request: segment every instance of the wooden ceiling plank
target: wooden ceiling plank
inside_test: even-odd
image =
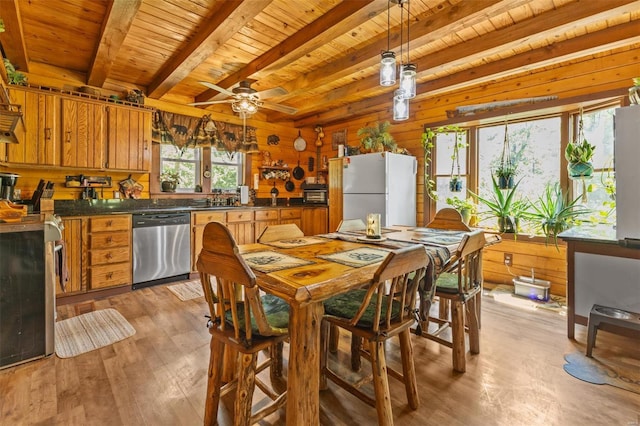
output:
[[[1,17],[5,26],[5,32],[0,33],[0,41],[6,56],[11,62],[15,68],[23,72],[29,72],[29,58],[27,53],[23,30],[23,26],[19,7],[18,0],[2,0],[2,10]]]
[[[133,22],[134,18],[142,3],[142,0],[113,0],[108,10],[102,26],[101,33],[95,51],[93,60],[89,69],[87,83],[91,86],[102,87],[108,75],[127,34]]]
[[[374,4],[365,0],[355,0],[341,3],[296,33],[251,62],[246,66],[216,84],[222,87],[228,88],[260,71],[284,66],[325,44],[327,40],[344,33],[346,28],[352,28],[370,19],[372,14],[377,14],[386,9],[386,5]],[[206,102],[219,93],[209,89],[196,97],[196,102]]]
[[[454,90],[461,90],[467,87],[485,83],[525,72],[533,72],[538,69],[587,56],[640,42],[640,35],[637,30],[638,21],[627,23],[537,49],[533,51],[524,53],[427,82],[418,84],[416,100],[418,100]],[[337,119],[343,120],[348,109],[350,115],[367,113],[389,108],[391,104],[390,94],[383,94],[350,104],[346,107],[327,107],[327,111],[318,122],[326,125]],[[298,119],[296,126],[304,122]],[[299,115],[306,112],[301,110]],[[316,116],[312,120],[320,119]]]
[[[149,86],[148,91],[148,97],[159,98],[187,77],[193,70],[210,56],[237,32],[274,0],[255,0],[244,2],[237,0],[229,0],[221,3],[220,9],[215,11],[200,31],[194,35],[192,41],[187,44],[184,49],[179,49],[178,53],[168,61]]]
[[[531,40],[534,33],[538,37],[551,36],[568,26],[572,26],[581,21],[586,22],[596,19],[601,19],[619,14],[621,10],[627,9],[630,3],[640,3],[632,0],[612,0],[608,2],[575,3],[541,14],[512,26],[506,27],[479,37],[467,43],[463,43],[453,46],[441,51],[426,55],[416,61],[418,72],[418,76],[431,74],[479,60],[491,55],[511,49],[523,42]],[[371,75],[363,79],[332,90],[323,99],[328,104],[358,92],[360,96],[366,96],[367,92],[378,90],[378,75]],[[312,75],[308,75],[316,88],[322,85],[322,81]],[[298,107],[299,113],[304,114],[304,108]],[[291,91],[284,99],[291,99]],[[290,103],[295,106],[295,101]]]

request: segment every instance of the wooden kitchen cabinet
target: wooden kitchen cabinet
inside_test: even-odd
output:
[[[280,210],[280,224],[294,223],[302,230],[302,208],[287,208]]]
[[[60,165],[60,97],[49,93],[13,88],[9,90],[10,102],[21,106],[22,116],[22,122],[16,126],[15,132],[19,142],[18,144],[7,144],[5,156],[5,161],[14,164],[46,165],[53,166]]]
[[[255,242],[254,233],[254,210],[234,210],[227,212],[227,226],[234,237],[237,244],[249,244]]]
[[[87,231],[87,249],[86,253],[87,275],[87,289],[92,290],[132,284],[132,275],[131,244],[132,240],[131,223],[131,215],[126,215],[115,215],[95,216],[88,218]]]
[[[197,272],[197,268],[196,263],[199,255],[202,249],[203,234],[205,226],[210,222],[216,221],[222,223],[226,223],[226,212],[222,211],[203,211],[201,212],[193,212],[191,215],[191,222],[192,230],[191,241],[192,245],[191,249],[192,257],[192,264],[191,268],[192,272]]]
[[[83,222],[81,218],[67,218],[62,220],[64,228],[62,232],[62,239],[64,242],[64,249],[60,252],[63,256],[64,265],[60,271],[66,271],[66,279],[63,284],[59,281],[64,277],[59,274],[56,277],[56,296],[65,296],[79,293],[83,290],[82,285],[82,250],[84,240],[82,236],[83,232]]]
[[[61,166],[95,169],[103,169],[105,165],[106,141],[106,106],[101,103],[66,98],[62,98],[62,155]]]
[[[303,208],[302,215],[302,226],[301,228],[305,235],[314,235],[328,233],[328,209],[325,207],[311,207],[309,208]]]
[[[110,106],[107,109],[108,122],[107,141],[107,159],[106,168],[132,171],[149,172],[151,167],[151,129],[152,115],[151,111],[127,107]]]
[[[256,243],[259,237],[267,226],[273,225],[277,225],[279,222],[279,214],[277,209],[270,209],[268,210],[259,210],[255,211],[254,238],[254,240]]]

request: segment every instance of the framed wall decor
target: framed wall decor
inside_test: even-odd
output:
[[[338,131],[332,132],[332,149],[334,150],[338,150],[338,145],[343,144],[341,145],[346,145],[347,135],[347,129],[343,129]]]

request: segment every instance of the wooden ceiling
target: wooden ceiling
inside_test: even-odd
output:
[[[293,120],[297,126],[313,123],[334,123],[390,108],[393,88],[379,86],[379,55],[389,45],[399,57],[401,46],[406,56],[406,32],[401,40],[401,26],[409,27],[409,59],[418,65],[418,99],[424,100],[472,85],[488,84],[499,79],[593,57],[618,49],[637,49],[640,45],[640,1],[622,0],[412,0],[402,8],[385,0],[245,0],[2,0],[0,15],[7,30],[0,35],[3,52],[20,71],[36,75],[66,75],[108,92],[140,88],[148,97],[183,104],[226,98],[198,82],[206,81],[231,90],[241,79],[255,80],[251,86],[260,91],[280,87],[287,93],[267,100],[297,108],[295,115],[265,110],[267,121]],[[230,110],[228,103],[209,106],[212,111]]]

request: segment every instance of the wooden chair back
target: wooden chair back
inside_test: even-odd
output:
[[[267,226],[263,231],[259,237],[257,241],[260,243],[276,241],[286,239],[303,237],[304,235],[303,231],[295,224],[289,223],[290,224],[271,225]]]
[[[475,289],[482,287],[482,251],[485,245],[485,239],[483,230],[476,230],[464,236],[457,251],[451,257],[443,269],[447,272],[458,274],[458,291],[460,294],[467,293]],[[447,265],[451,265],[448,271],[447,270]]]
[[[365,297],[358,311],[349,323],[354,326],[358,323],[373,300],[375,304],[375,311],[372,323],[372,332],[379,333],[390,330],[396,325],[403,324],[414,319],[414,313],[416,308],[417,290],[420,281],[424,275],[429,263],[429,258],[422,246],[411,246],[391,252],[377,269],[369,286]],[[392,309],[399,302],[400,308]]]
[[[248,343],[252,341],[252,333],[251,321],[240,321],[238,313],[239,302],[244,310],[244,318],[254,317],[260,336],[272,336],[285,334],[286,330],[274,329],[270,326],[266,318],[260,297],[255,275],[240,255],[235,240],[226,226],[218,222],[210,222],[205,227],[203,237],[203,247],[198,258],[197,265],[206,300],[210,310],[212,322],[219,325],[219,329],[225,331],[228,326],[227,322],[229,311],[236,341]],[[215,290],[213,289],[213,278],[215,278]]]
[[[447,230],[452,230],[471,231],[471,228],[463,222],[461,214],[453,208],[444,208],[436,212],[434,219],[425,226],[428,228],[440,229]]]
[[[336,230],[338,232],[352,231],[365,230],[366,226],[362,219],[343,219],[339,224]]]

